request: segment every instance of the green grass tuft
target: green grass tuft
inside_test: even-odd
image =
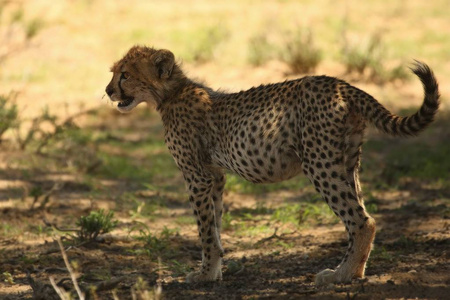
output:
[[[88,216],[81,216],[77,223],[80,228],[78,235],[81,240],[94,240],[98,235],[110,232],[117,226],[118,222],[117,220],[113,220],[114,212],[112,211],[105,213],[103,209],[96,211],[91,211]]]
[[[439,143],[432,147],[430,145],[421,143],[411,143],[399,145],[396,149],[388,154],[386,160],[387,164],[383,171],[382,175],[390,182],[398,182],[399,179],[406,176],[411,177],[415,177],[420,179],[435,180],[443,179],[448,180],[450,179],[450,162],[447,155],[450,153],[450,143],[444,142],[443,143]],[[404,154],[408,152],[408,156]]]
[[[139,231],[139,235],[135,237],[135,239],[144,243],[144,249],[139,253],[145,254],[152,258],[152,259],[156,259],[160,257],[169,258],[175,253],[175,249],[170,246],[170,240],[174,235],[178,234],[179,229],[170,229],[165,226],[159,234],[155,234],[151,233],[149,229],[146,225],[141,223],[142,228]]]
[[[290,223],[299,226],[306,226],[318,224],[334,224],[338,222],[338,219],[331,210],[326,203],[319,202],[321,203],[305,203],[291,204],[285,205],[279,208],[274,211],[271,217],[272,220],[283,223]]]
[[[227,174],[227,180],[225,188],[226,190],[244,194],[263,194],[283,190],[299,189],[304,187],[310,183],[307,178],[303,176],[298,176],[288,180],[277,183],[267,184],[255,184],[248,181],[235,174]]]

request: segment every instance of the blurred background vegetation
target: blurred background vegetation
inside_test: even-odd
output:
[[[154,264],[160,255],[172,274],[183,275],[189,270],[189,262],[175,259],[177,254],[166,250],[181,230],[184,235],[195,232],[195,223],[186,204],[183,180],[164,145],[159,115],[142,105],[130,115],[119,115],[104,96],[104,89],[110,79],[109,67],[133,45],[140,44],[171,49],[189,76],[203,80],[212,87],[235,91],[256,85],[314,74],[340,77],[367,91],[396,113],[411,114],[422,101],[422,87],[407,68],[414,59],[423,60],[432,67],[440,83],[442,106],[437,122],[419,138],[401,141],[381,136],[374,130],[369,130],[369,142],[365,145],[362,178],[369,210],[376,214],[390,205],[383,202],[384,197],[397,201],[400,206],[419,202],[436,208],[444,218],[449,218],[450,171],[450,138],[448,105],[450,97],[450,3],[446,0],[345,1],[319,0],[220,1],[66,0],[0,0],[0,209],[9,215],[0,222],[0,238],[6,241],[13,237],[19,239],[19,245],[41,242],[54,232],[38,222],[45,216],[68,226],[80,226],[104,213],[91,212],[100,209],[114,210],[120,222],[107,220],[108,231],[116,228],[129,235],[135,231],[136,241],[146,245],[147,252],[132,250],[135,255],[147,255]],[[274,223],[283,232],[324,224],[332,226],[338,221],[303,176],[275,185],[253,185],[233,175],[228,175],[224,230],[241,241],[244,249],[252,248],[251,238],[272,233]],[[280,242],[277,246],[288,250],[295,246]],[[96,236],[100,231],[93,230],[83,235]],[[379,252],[381,260],[387,252]]]
[[[274,82],[307,74],[325,74],[342,77],[368,91],[392,110],[409,109],[420,104],[422,92],[417,80],[413,80],[407,67],[413,58],[425,61],[431,65],[440,80],[444,111],[449,97],[450,59],[450,34],[441,28],[450,28],[446,5],[448,1],[435,1],[431,4],[420,1],[360,2],[347,0],[329,10],[332,1],[266,1],[259,3],[252,1],[192,1],[188,6],[182,1],[87,1],[15,1],[1,0],[0,5],[0,140],[6,151],[18,149],[32,155],[26,162],[25,172],[51,168],[74,172],[84,172],[116,178],[140,180],[148,183],[153,177],[170,178],[176,174],[161,139],[161,129],[156,115],[144,106],[133,116],[119,116],[104,97],[104,88],[110,78],[109,66],[135,44],[143,44],[172,50],[189,75],[204,80],[213,87],[234,91],[267,82]],[[239,186],[252,186],[233,177],[229,180]]]

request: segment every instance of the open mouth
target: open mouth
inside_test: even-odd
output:
[[[118,104],[118,107],[126,107],[128,106],[133,102],[134,98],[130,98],[126,99],[122,101],[121,100]]]

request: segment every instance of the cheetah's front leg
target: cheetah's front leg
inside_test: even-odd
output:
[[[187,282],[213,281],[222,279],[222,274],[221,270],[223,253],[224,253],[220,240],[220,233],[217,224],[219,224],[216,214],[221,208],[216,210],[215,205],[221,205],[223,186],[218,188],[214,176],[201,178],[192,176],[187,180],[189,184],[190,202],[192,208],[197,219],[198,231],[202,246],[202,264],[200,270],[189,274],[186,279]],[[220,197],[216,194],[220,191]]]

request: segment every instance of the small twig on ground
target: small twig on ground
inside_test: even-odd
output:
[[[93,296],[98,292],[108,291],[114,289],[120,282],[124,281],[127,277],[123,276],[119,277],[108,280],[103,281],[99,283],[94,286],[89,285],[83,286],[83,290],[87,291],[86,292],[86,299],[90,299],[92,295]]]
[[[116,291],[114,289],[112,292],[113,299],[116,300],[120,300],[117,295]]]
[[[154,288],[154,299],[157,300],[158,300],[162,298],[162,266],[161,259],[162,258],[158,257],[158,275],[157,284]]]
[[[42,203],[39,205],[39,209],[41,209],[45,208],[45,205],[49,202],[50,198],[50,197],[54,192],[60,190],[62,187],[63,189],[64,183],[62,182],[55,182],[51,189],[49,190],[45,193],[39,196],[35,196],[35,198],[30,208],[30,210],[34,210],[34,206],[38,200],[38,199],[42,197],[43,199]]]
[[[54,223],[47,221],[49,220],[43,219],[44,224],[49,227],[51,227],[59,231],[64,232],[77,232],[81,231],[79,229],[67,228],[61,228],[59,227]]]
[[[106,234],[101,234],[96,237],[95,240],[97,242],[132,242],[133,240],[134,239],[128,236],[122,236],[114,235],[110,233],[104,233]]]
[[[234,275],[236,275],[242,273],[244,271],[245,267],[246,266],[242,265],[241,269],[234,273]]]
[[[279,238],[278,234],[277,236],[278,227],[276,227],[273,234],[271,236],[261,239],[254,244],[257,245],[258,245],[275,238]]]
[[[40,300],[44,300],[57,299],[56,295],[53,291],[52,287],[50,284],[41,282],[42,281],[34,280],[32,277],[29,271],[27,271],[26,278],[33,291],[33,299]]]
[[[51,267],[47,267],[49,268],[44,268],[41,272],[51,273],[55,273],[55,272],[59,273],[63,273],[67,272],[67,269],[65,268]]]
[[[91,240],[86,240],[88,241],[84,241],[78,244],[69,246],[65,249],[67,251],[73,249],[73,248],[77,248],[83,246],[92,242]]]
[[[290,238],[284,236],[289,235],[296,233],[296,231],[295,231],[288,233],[284,233],[280,235],[277,235],[278,227],[276,227],[273,234],[270,236],[262,239],[256,242],[255,245],[259,245],[273,239],[285,240],[289,240]]]
[[[55,282],[53,276],[49,277],[50,282],[53,288],[56,292],[60,298],[62,300],[70,300],[69,297],[67,297],[64,291],[59,287],[57,285]]]
[[[298,291],[294,293],[297,294],[306,295],[309,294],[314,294],[318,292],[317,290],[307,290],[305,291]]]
[[[43,196],[43,200],[39,207],[39,209],[41,209],[45,208],[45,206],[49,201],[52,194],[57,191],[64,187],[65,183],[61,182],[56,182],[49,191],[44,194]]]
[[[127,277],[123,276],[121,277],[115,278],[105,281],[103,281],[97,284],[96,287],[96,291],[98,292],[110,290],[116,287],[120,282],[124,281]]]
[[[84,300],[85,298],[84,294],[81,290],[78,284],[75,272],[74,271],[68,260],[68,258],[63,246],[60,238],[59,237],[56,239],[60,248],[61,253],[66,266],[70,274],[73,284],[78,295],[80,300]]]

